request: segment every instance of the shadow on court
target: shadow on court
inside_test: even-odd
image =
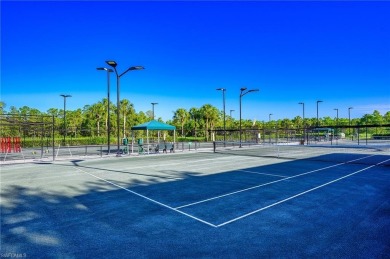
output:
[[[106,190],[107,182],[92,179],[85,184],[79,195],[71,196],[59,192],[55,193],[32,187],[22,187],[14,184],[1,187],[1,253],[25,254],[32,258],[55,257],[74,258],[105,257],[158,258],[173,257],[199,258],[208,257],[245,257],[249,258],[270,257],[321,257],[386,258],[390,253],[390,171],[388,165],[374,167],[321,189],[287,201],[271,208],[218,228],[214,228],[122,189]],[[244,169],[253,173],[234,171],[202,176],[195,172],[169,170],[161,173],[174,174],[178,179],[160,183],[152,178],[149,182],[135,181],[131,184],[116,180],[109,180],[113,183],[173,207],[178,207],[222,194],[283,179],[319,167],[317,162],[289,161],[282,163]],[[247,212],[337,178],[368,166],[364,164],[352,164],[337,170],[309,174],[300,180],[296,178],[280,181],[283,185],[273,185],[272,189],[260,188],[214,200],[182,209],[190,214],[219,223]],[[77,161],[73,164],[91,170],[96,169]]]

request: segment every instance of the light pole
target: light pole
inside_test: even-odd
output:
[[[351,123],[350,112],[352,108],[353,110],[353,107],[349,107],[348,110],[349,124],[349,135],[351,135]]]
[[[118,74],[117,69],[116,70],[117,65],[116,61],[111,61],[113,60],[109,61],[106,61],[106,62],[109,66],[113,67],[116,74],[117,80],[117,156],[120,156],[120,110],[120,77],[121,77],[128,72],[134,70],[142,70],[145,68],[142,66],[134,66],[130,67],[125,71],[121,74]]]
[[[236,110],[230,110],[230,116],[232,119],[232,112]]]
[[[152,104],[152,119],[153,121],[155,117],[154,113],[155,115],[154,110],[154,106],[158,104],[159,103],[154,102],[150,103]]]
[[[269,143],[271,143],[271,134],[272,130],[271,129],[272,129],[271,124],[271,116],[274,114],[270,113],[269,116],[269,124],[270,130],[269,135]]]
[[[337,129],[336,127],[337,131],[336,131],[338,135],[338,129],[339,121],[339,117],[338,113],[339,109],[337,108],[333,109],[336,110],[336,117],[337,115],[336,119],[336,123]],[[336,138],[336,144],[337,142],[337,136]]]
[[[304,126],[305,114],[305,106],[303,102],[299,102],[298,104],[302,104],[303,110],[303,124]]]
[[[102,70],[107,71],[107,108],[107,138],[108,154],[110,154],[110,73],[114,71],[113,70],[108,68],[100,67],[96,69],[98,70]]]
[[[239,137],[240,135],[240,144],[239,146],[241,149],[242,145],[242,116],[241,118],[242,112],[242,97],[247,94],[251,92],[255,92],[260,90],[258,89],[254,89],[248,90],[246,89],[248,88],[244,87],[240,89],[239,107],[240,111],[240,123],[239,121],[240,132]]]
[[[223,95],[223,120],[224,124],[223,122],[224,128],[224,147],[226,144],[226,119],[225,115],[226,117],[225,106],[225,95],[226,89],[224,88],[219,88],[215,90],[222,91]]]
[[[71,97],[73,96],[66,94],[61,94],[60,97],[61,95],[64,99],[64,136],[63,141],[65,146],[66,141],[65,143],[66,139],[67,132],[66,119],[66,98]]]
[[[318,111],[319,103],[324,102],[319,100],[317,102],[317,128],[319,125],[319,120]]]
[[[303,137],[303,142],[305,139],[305,134],[306,136],[305,132],[306,134],[305,130],[306,132],[305,127],[305,106],[304,102],[300,102],[297,104],[302,104],[303,114],[303,129],[304,127],[303,132],[304,136]]]

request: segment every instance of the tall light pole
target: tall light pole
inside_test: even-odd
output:
[[[230,116],[232,119],[232,112],[236,110],[230,110]]]
[[[239,137],[240,135],[240,144],[239,146],[241,149],[242,145],[242,113],[242,97],[247,94],[251,92],[255,92],[260,90],[258,89],[254,89],[248,90],[246,89],[248,88],[244,87],[240,89],[239,107],[240,111],[240,123],[239,121],[240,132]]]
[[[304,127],[303,132],[304,136],[303,137],[303,142],[305,139],[305,134],[306,136],[305,132],[306,134],[305,130],[306,132],[305,128],[306,130],[305,123],[305,106],[304,102],[300,102],[297,104],[302,104],[303,114],[303,129]],[[303,143],[304,145],[304,142]]]
[[[224,88],[219,88],[215,90],[222,91],[223,95],[223,120],[224,124],[223,122],[224,128],[224,145],[226,145],[226,119],[225,115],[226,117],[225,106],[225,95],[226,89]]]
[[[318,111],[319,103],[324,102],[319,100],[317,102],[317,128],[319,125],[319,120]]]
[[[339,114],[338,113],[339,109],[337,108],[333,109],[336,111],[336,117],[337,115],[336,120],[336,126],[338,127],[339,123]],[[338,135],[338,129],[339,128],[335,128],[337,129],[336,133],[337,132]],[[336,139],[336,144],[337,142],[337,137]]]
[[[107,109],[107,138],[108,154],[110,154],[110,73],[114,71],[113,70],[108,68],[102,67],[100,67],[96,69],[98,70],[102,70],[107,71]]]
[[[271,143],[271,132],[272,134],[271,127],[271,116],[274,114],[270,113],[269,116],[269,125],[270,129],[269,136],[269,143]]]
[[[349,107],[348,110],[349,124],[349,135],[351,135],[351,121],[350,112],[352,108],[353,110],[353,107]]]
[[[298,104],[302,104],[303,110],[303,123],[304,125],[305,115],[305,104],[303,102],[299,102]]]
[[[159,103],[154,102],[150,103],[152,104],[152,120],[154,120],[155,116],[154,110],[154,106],[158,104]]]
[[[120,77],[121,77],[128,72],[134,70],[142,70],[145,68],[142,66],[133,66],[128,68],[127,70],[120,74],[118,74],[117,69],[116,70],[117,65],[116,61],[114,61],[110,60],[105,62],[110,66],[113,67],[116,74],[117,80],[117,156],[120,156],[120,110]]]
[[[63,138],[64,146],[66,142],[65,143],[66,139],[67,132],[66,117],[66,98],[71,97],[73,96],[66,94],[61,94],[60,97],[61,95],[64,99],[64,136]]]

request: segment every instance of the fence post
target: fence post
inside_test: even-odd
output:
[[[357,135],[358,141],[358,145],[360,145],[360,127],[358,127],[357,130],[357,134],[358,136]]]

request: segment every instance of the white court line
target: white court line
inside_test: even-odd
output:
[[[176,209],[180,209],[182,208],[191,206],[202,203],[217,199],[228,196],[247,191],[254,189],[272,184],[290,179],[305,175],[324,170],[334,167],[335,167],[349,163],[366,158],[374,156],[375,155],[371,155],[369,156],[360,158],[337,164],[314,170],[300,174],[289,177],[288,177],[270,182],[263,184],[258,185],[244,189],[228,193],[210,198],[196,202],[176,207]]]
[[[236,170],[239,171],[249,173],[263,175],[271,176],[276,177],[278,177],[285,178],[289,176],[284,176],[280,175],[272,174],[257,172],[253,171],[243,170],[239,169],[241,170]]]
[[[153,199],[147,197],[134,191],[128,189],[112,182],[105,179],[92,174],[76,167],[77,170],[84,173],[101,180],[112,185],[122,189],[135,195],[141,197],[145,199],[161,206],[169,209],[179,213],[196,220],[205,224],[213,227],[216,228],[217,226],[213,224],[196,217],[184,212],[172,207],[157,201]]]
[[[186,165],[186,170],[197,170],[208,169],[214,167],[220,167],[220,165],[218,164],[225,163],[226,166],[226,161],[215,161],[218,160],[231,160],[231,158],[227,157],[223,157],[219,158],[204,159],[192,161],[187,161],[171,163],[162,164],[150,165],[143,166],[129,167],[125,167],[112,168],[114,167],[106,168],[101,168],[98,170],[110,170],[108,171],[117,170],[127,170],[125,171],[131,173],[133,169],[142,169],[150,167],[152,167],[157,170],[161,170],[161,166],[162,167],[166,167],[174,165]],[[202,167],[203,165],[196,164],[192,165],[188,165],[189,163],[193,163],[206,162],[204,161],[209,161],[214,162],[209,164],[208,163],[207,167]],[[182,179],[184,178],[173,177],[168,179]],[[256,160],[253,158],[247,158],[247,160]],[[171,175],[168,173],[164,173],[166,176],[166,174]],[[157,175],[156,175],[156,177],[161,177]],[[259,166],[258,164],[255,166]],[[234,160],[233,163],[235,163]],[[168,168],[171,169],[173,168]]]
[[[295,195],[290,197],[274,203],[265,207],[261,208],[241,216],[217,225],[217,227],[220,227],[236,221],[254,214],[272,207],[290,200],[305,194],[313,191],[331,184],[359,173],[386,162],[390,160],[390,158],[386,160],[381,162],[359,170],[345,176],[336,179],[321,185],[308,190]]]
[[[216,158],[213,158],[209,159],[202,159],[198,160],[188,161],[183,160],[183,162],[179,162],[160,164],[156,164],[139,166],[131,167],[126,167],[126,169],[142,169],[150,167],[154,168],[161,167],[177,165],[192,163],[197,163],[207,161],[213,161],[217,160]],[[232,158],[226,157],[217,158],[220,160],[225,160],[230,159]],[[124,169],[122,168],[117,168],[119,169],[115,169],[115,170]],[[113,170],[111,166],[110,170]]]
[[[124,167],[126,168],[121,167],[121,169],[141,169],[151,167],[155,168],[162,167],[177,165],[186,165],[186,166],[191,163],[196,163],[209,161],[217,163],[221,162],[216,160],[232,160],[231,157],[226,157],[214,158],[216,157],[212,158],[202,159],[192,161],[184,160],[182,162],[178,162],[161,164],[144,165],[142,166]],[[249,160],[255,160],[255,158],[246,158]],[[106,168],[102,168],[103,170]],[[242,159],[239,160],[242,161]]]

